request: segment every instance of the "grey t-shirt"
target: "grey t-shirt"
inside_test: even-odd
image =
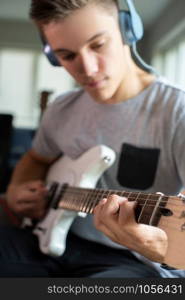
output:
[[[33,147],[36,152],[47,157],[56,157],[63,153],[73,159],[77,158],[90,148],[94,146],[103,144],[113,149],[116,154],[116,161],[111,168],[106,171],[98,182],[98,187],[102,187],[106,189],[122,189],[132,191],[142,191],[148,193],[152,193],[161,192],[167,195],[176,195],[185,184],[185,91],[171,85],[164,79],[159,77],[149,86],[134,98],[115,104],[104,104],[96,102],[84,91],[80,89],[65,94],[59,97],[50,105],[45,113],[40,127],[33,143]],[[84,218],[77,217],[72,225],[71,230],[84,238],[108,245],[108,246],[120,248],[121,246],[113,242],[103,234],[96,230],[93,225],[92,216],[88,216]],[[148,263],[150,262],[136,253],[138,257]],[[163,273],[170,277],[170,274],[164,270]],[[156,268],[160,265],[152,263]]]

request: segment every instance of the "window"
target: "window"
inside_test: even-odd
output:
[[[157,51],[156,55],[154,55],[152,63],[153,65],[158,71],[161,75],[163,75],[173,83],[185,88],[185,39],[181,39],[180,41],[173,46],[167,49],[167,48],[162,49]]]
[[[19,49],[12,49],[4,48],[0,50],[0,113],[11,113],[14,117],[14,127],[36,128],[38,123],[40,114],[39,93],[43,90],[53,91],[52,100],[57,94],[65,92],[73,88],[74,84],[72,77],[62,68],[51,67],[44,55],[34,51]]]

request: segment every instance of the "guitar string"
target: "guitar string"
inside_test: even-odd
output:
[[[92,203],[91,207],[88,206],[84,200],[83,207],[83,209],[81,210],[79,206],[78,201],[75,205],[72,203],[68,203],[68,205],[66,205],[62,203],[61,206],[59,207],[65,207],[65,208],[69,207],[67,208],[73,207],[73,208],[78,210],[80,209],[81,211],[85,212],[92,211],[94,207],[98,204],[99,200],[95,202],[92,202]],[[182,214],[181,210],[180,210],[173,208],[173,213],[177,214],[181,213]],[[161,209],[165,209],[170,210],[170,208],[165,208],[167,207],[161,206],[159,204],[158,208]],[[149,204],[147,204],[147,208],[151,208],[155,207],[155,205]],[[142,207],[143,204],[142,203],[138,203],[140,204],[138,205]],[[180,206],[179,206],[180,208],[182,207]],[[62,202],[62,200],[60,201]],[[176,207],[177,209],[177,206]]]
[[[163,204],[167,204],[167,203],[170,197],[171,198],[171,202],[177,200],[181,202],[182,205],[182,199],[177,197],[178,196],[162,196],[162,198],[165,197],[166,199],[167,200],[163,200],[161,199],[160,203]],[[71,194],[72,196],[78,199],[79,199],[78,195],[79,197],[80,195],[80,199],[81,199],[83,195],[80,193],[73,192],[67,191],[65,193],[65,196],[69,196],[69,198]],[[139,202],[139,205],[141,202],[139,201],[146,201],[146,198],[142,198],[138,195],[139,196],[135,197],[133,195],[128,197],[128,200],[132,201],[136,201],[136,197]],[[89,193],[88,198],[89,196],[89,201],[93,201],[91,200],[95,199],[95,196],[100,198],[99,200],[103,199],[104,197],[104,196],[101,192],[101,194],[93,195]],[[151,203],[151,202],[156,203],[156,202],[159,198],[159,196],[155,195],[154,196],[156,198],[148,198],[147,201]],[[173,203],[174,206],[182,206],[177,204],[180,204],[178,203]],[[153,196],[153,194],[149,194],[148,193],[148,197],[151,197],[151,195]],[[105,197],[108,197],[107,192],[106,193]],[[84,197],[88,197],[86,196],[84,195]],[[177,198],[179,199],[176,199]]]
[[[106,197],[110,194],[116,192],[111,190],[107,191],[102,189],[103,190],[93,189],[86,189],[86,193],[81,194],[81,189],[79,188],[75,188],[71,189],[71,188],[67,190],[65,188],[65,194],[72,196],[72,199],[67,197],[67,201],[66,208],[76,210],[77,207],[82,208],[79,210],[89,213],[93,213],[93,210],[96,205],[104,196],[104,193]],[[144,207],[151,208],[156,206],[156,202],[160,197],[168,199],[168,196],[163,195],[151,194],[146,194],[139,192],[115,191],[122,195],[126,195],[128,198],[136,201],[138,197],[139,199],[143,201],[140,201],[139,205]],[[142,209],[139,215],[138,222],[139,222],[142,217],[146,218],[147,217],[151,218],[151,214],[146,213],[143,209]],[[150,201],[150,203],[155,201],[155,205],[149,204],[148,205],[147,201]],[[158,208],[163,208],[165,207],[159,205]],[[80,194],[80,199],[79,201],[79,197],[75,197],[78,195],[79,196]],[[64,189],[60,188],[62,193]],[[177,217],[173,217],[173,219],[176,218],[177,220]],[[133,195],[137,195],[134,198]],[[80,203],[81,207],[78,207]],[[176,196],[172,196],[175,197],[176,200]],[[165,201],[166,205],[167,201]],[[173,205],[175,206],[174,202]],[[175,212],[174,209],[173,212]],[[142,200],[141,198],[142,195]],[[65,199],[66,201],[66,196]],[[91,200],[93,199],[94,201]],[[180,212],[182,215],[181,211]]]
[[[163,218],[161,223],[160,224],[160,220],[154,225],[152,226],[158,227],[162,229],[164,228],[164,230],[166,229],[173,230],[183,232],[182,227],[185,224],[180,224],[178,223],[177,225],[176,219],[179,221],[179,218],[175,217],[177,218],[175,218],[170,219],[170,224],[167,217],[166,219]],[[149,225],[149,222],[145,223],[147,222],[142,221],[142,222],[139,223],[142,224]],[[148,216],[150,217],[150,215],[146,215],[144,216]],[[87,213],[91,213],[93,212],[89,212]],[[148,219],[150,220],[150,218]]]
[[[86,200],[83,204],[84,206],[82,211],[88,213],[93,213],[93,209],[99,201],[99,199],[98,199],[94,202],[93,202],[91,207],[88,207],[88,205],[86,205]],[[181,218],[181,216],[182,212],[178,210],[174,210],[173,208],[173,218],[171,221],[171,223],[173,219],[174,222],[176,222],[177,219],[179,222],[179,218]],[[78,211],[79,205],[78,207],[78,203],[77,201],[77,205],[69,204],[66,206],[68,207],[64,206],[64,208],[68,208],[67,207],[70,209],[70,208],[75,210],[77,209]],[[151,217],[151,216],[152,215],[146,212],[143,212],[145,213],[141,216],[147,218],[148,217],[149,221]],[[154,205],[147,205],[147,207],[154,207]],[[161,209],[160,208],[164,209],[165,208],[160,206],[157,208]],[[161,212],[160,211],[160,216],[162,216]],[[178,216],[174,215],[176,214],[180,215]],[[168,219],[166,219],[167,221],[168,223]],[[149,224],[149,222],[146,223]],[[176,226],[178,225],[176,224],[175,224]],[[159,212],[158,213],[159,215]]]
[[[183,222],[183,219],[179,216],[177,216],[173,215],[173,218],[170,219],[170,225],[172,226],[168,226],[169,224],[168,217],[164,218],[166,219],[163,218],[161,226],[166,225],[168,228],[175,229],[178,227],[180,230],[182,225],[183,226],[185,224],[179,224],[179,220],[180,218]],[[143,217],[146,218],[141,221],[143,222],[139,222],[139,219],[138,222],[139,223],[147,224],[148,225],[150,220],[151,214],[145,213],[144,215],[143,213]],[[91,211],[86,211],[86,213],[92,214],[93,212],[93,210],[89,210]],[[159,215],[157,216],[164,216],[161,214]],[[146,220],[147,217],[148,222],[144,221]],[[158,224],[160,221],[160,220],[156,223]],[[178,220],[178,225],[177,223]],[[156,226],[155,224],[154,226]]]
[[[83,211],[87,213],[93,213],[93,209],[98,203],[102,198],[104,193],[105,193],[107,197],[107,191],[104,191],[102,190],[100,195],[94,191],[90,195],[89,193],[83,197],[83,199],[81,203],[82,206],[84,206]],[[179,220],[180,216],[177,216],[173,215],[173,217],[171,220],[170,227],[169,225],[168,218],[165,219],[163,218],[162,226],[166,226],[165,225],[169,228],[167,229],[176,229],[177,226],[183,226],[183,224],[177,224],[176,220],[180,221]],[[71,198],[68,202],[67,205],[68,209],[76,209],[76,205],[77,207],[79,204],[79,198],[76,197],[76,193],[72,192],[70,192],[73,196],[73,203],[71,203]],[[150,221],[151,215],[151,214],[150,214],[146,212],[142,213],[142,215],[143,218],[148,218]],[[150,207],[155,207],[155,205],[147,204],[147,208]],[[88,203],[89,203],[92,205],[89,207],[86,202],[88,198],[89,197]],[[144,207],[145,205],[146,207],[146,201],[149,199],[141,199],[144,200]],[[173,210],[173,212],[175,212],[179,213],[181,211]],[[138,223],[141,218],[141,212],[140,215],[138,219]],[[136,193],[137,197],[139,197],[140,193]],[[162,206],[158,206],[158,208],[165,208]],[[155,197],[159,198],[159,196],[158,195],[154,195]],[[149,224],[149,222],[145,223],[144,221],[141,223],[148,224]],[[141,206],[143,205],[140,201],[139,205]],[[91,200],[92,196],[95,201],[93,201]],[[128,195],[133,192],[127,192]],[[136,200],[136,197],[131,197],[135,200]],[[74,203],[74,199],[76,198],[76,203]],[[149,198],[149,194],[144,194],[147,195]],[[175,223],[175,226],[172,225]],[[108,192],[111,193],[111,191]],[[97,194],[95,195],[93,195],[93,194]],[[96,198],[93,197],[97,196],[96,197]],[[159,215],[162,216],[162,215],[163,214]],[[180,228],[182,231],[181,227]],[[69,194],[69,190],[68,193]]]
[[[90,194],[95,193],[99,194],[101,196],[103,194],[126,194],[125,196],[129,196],[128,195],[126,195],[131,193],[132,195],[135,194],[139,196],[148,197],[148,196],[152,197],[151,196],[156,198],[157,200],[159,197],[159,195],[153,194],[144,194],[137,192],[139,193],[134,192],[130,192],[114,191],[112,190],[108,191],[100,190],[102,191],[95,190],[93,193],[93,190],[86,190],[88,189],[84,190],[83,188],[83,193],[82,192],[81,190],[76,190],[78,191],[72,190],[66,190],[62,191],[66,194],[67,193],[76,194],[74,195],[78,194],[82,194],[85,193],[86,192]],[[166,198],[172,197],[176,198],[178,196],[167,196],[163,195],[163,197],[168,197]]]
[[[93,202],[91,198],[93,197],[91,196],[95,197],[93,196],[97,196],[92,194],[96,194],[95,193],[95,190],[94,192],[93,190],[91,195],[89,192],[88,198],[87,196],[88,202],[86,202],[86,198],[84,203],[83,203],[85,211],[87,206],[88,208],[90,204],[91,206],[92,201]],[[94,203],[96,201],[96,197],[95,199]]]
[[[142,204],[142,209],[140,213],[138,219],[138,223],[142,217],[143,216],[145,212],[144,211],[147,204],[147,200],[149,199],[147,199],[149,196],[145,199],[143,206]],[[129,200],[129,197],[128,198]]]
[[[182,231],[182,226],[185,224],[179,224],[179,217],[175,216],[171,219],[170,218],[170,222],[169,224],[168,217],[164,218],[166,219],[163,218],[161,223],[160,225],[160,220],[154,225],[152,226],[156,226],[160,228],[161,228],[165,226],[167,230],[168,229]],[[149,225],[149,223],[151,215],[147,214],[142,215],[149,218],[148,219],[149,221],[147,222],[143,220],[139,223]],[[91,211],[89,212],[86,213],[92,214],[93,212]],[[178,224],[177,222],[178,220]]]
[[[60,189],[62,194],[64,192],[69,196],[66,201],[66,197],[64,198],[67,203],[65,207],[66,208],[74,210],[79,210],[88,213],[92,213],[94,208],[98,203],[104,196],[104,193],[107,198],[109,194],[110,195],[116,192],[113,190],[109,190],[109,191],[97,189],[85,189],[83,188],[83,194],[81,193],[82,189],[82,188],[76,187],[64,189],[61,187]],[[144,207],[145,205],[148,208],[156,207],[157,201],[161,196],[162,199],[166,197],[166,201],[162,200],[160,202],[162,205],[162,202],[166,204],[169,197],[169,196],[153,194],[145,194],[141,192],[116,191],[117,194],[118,193],[122,195],[127,196],[129,200],[133,200],[136,201],[136,199],[140,200],[139,204],[141,208],[143,204],[143,207],[141,211],[140,211],[138,220],[139,220],[143,217],[147,217],[145,212]],[[152,205],[153,204],[148,204],[147,201],[153,202],[156,204]],[[158,209],[162,208],[163,210],[164,208],[165,207],[158,205]],[[85,190],[87,195],[85,195],[84,194],[84,190]],[[80,194],[80,199],[79,201],[79,197],[75,197],[78,195],[79,196]],[[177,200],[183,200],[181,199],[177,198],[179,199]],[[140,201],[144,201],[144,204],[142,202]],[[136,195],[135,197],[132,195]],[[176,196],[172,196],[175,197],[176,200]],[[174,210],[173,208],[173,212],[175,212]],[[174,202],[173,205],[175,206]],[[82,194],[83,196],[82,200]],[[72,200],[71,198],[72,195]]]
[[[101,198],[98,198],[94,199],[96,198],[91,199],[91,197],[90,197],[88,202],[86,202],[87,200],[85,196],[82,203],[82,201],[81,200],[81,204],[82,208],[85,204],[85,206],[89,206],[89,203],[91,206],[91,203],[98,204],[98,202],[103,198],[99,197]],[[78,203],[79,199],[78,201],[79,198],[75,197],[69,199],[67,196],[67,198],[65,197],[65,201],[71,203],[71,202],[75,202],[80,209],[79,201]],[[174,208],[182,208],[182,204],[170,203]],[[146,207],[155,207],[156,205],[156,201],[151,201],[155,203],[153,205],[151,202],[146,204]],[[146,199],[142,199],[145,201],[143,202],[142,200],[138,202],[138,205],[142,206],[146,201]],[[160,205],[157,207],[165,209],[164,208],[168,209],[169,208],[161,205]],[[64,201],[64,197],[62,200],[61,198],[61,202]],[[168,202],[164,202],[165,204]],[[132,199],[135,200],[135,199],[136,198]],[[75,199],[76,201],[73,200]]]
[[[77,202],[75,206],[74,204],[74,207],[77,207],[80,211],[84,211],[84,209],[89,209],[89,207],[84,201],[82,209],[80,208],[78,203]],[[59,206],[59,208],[69,204],[71,207],[72,205],[73,207],[73,203],[71,202],[67,203],[68,204],[64,203],[66,204],[61,203]],[[171,210],[170,208],[162,206],[159,205],[158,208],[161,209]],[[152,208],[156,206],[154,205],[147,204],[147,208]],[[174,209],[173,208],[173,212],[178,212],[182,210]],[[93,205],[94,204],[94,208],[97,204],[95,201],[95,203],[92,203],[91,208]],[[139,204],[142,208],[144,205],[139,203]],[[182,207],[180,206],[179,206],[180,208]]]
[[[64,188],[62,192],[70,194],[83,194],[84,192],[88,192],[89,194],[94,193],[95,193],[99,194],[100,198],[104,193],[107,194],[117,194],[117,195],[121,194],[126,197],[131,193],[133,195],[128,197],[130,198],[128,199],[133,199],[133,200],[137,197],[133,196],[134,194],[139,195],[138,197],[142,200],[146,200],[145,196],[146,197],[150,197],[150,199],[148,200],[153,201],[158,200],[159,197],[170,199],[169,198],[173,199],[173,201],[183,201],[182,198],[181,198],[177,196],[173,196],[169,195],[170,196],[165,195],[151,194],[152,193],[147,194],[140,192],[134,192],[122,191],[108,190],[110,191],[99,190],[93,189],[95,190],[87,189],[74,188],[69,188],[65,189]],[[165,202],[167,201],[161,200],[161,202]],[[82,191],[83,189],[83,193]]]

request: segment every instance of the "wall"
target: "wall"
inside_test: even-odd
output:
[[[38,49],[42,48],[41,47],[37,31],[35,25],[30,22],[12,21],[8,21],[0,20],[0,47],[5,46],[20,46],[28,48]]]
[[[138,44],[139,52],[146,62],[150,62],[153,54],[156,50],[158,46],[164,46],[165,43],[168,48],[168,45],[174,37],[178,38],[180,35],[185,34],[185,19],[184,15],[185,9],[185,0],[172,0],[169,5],[157,19],[154,24],[148,28],[145,32],[144,37]],[[14,21],[4,21],[0,20],[0,47],[5,46],[19,46],[31,49],[36,49],[40,50],[41,46],[37,31],[35,25],[31,23],[31,21],[26,22]]]
[[[157,50],[158,47],[169,47],[170,43],[174,44],[176,39],[181,38],[179,37],[185,35],[185,0],[172,0],[168,7],[163,11],[162,15],[159,16],[155,22],[146,32],[143,40],[140,44],[140,47],[142,54],[147,61],[150,61],[153,53]]]
[[[0,112],[8,112],[14,114],[14,126],[19,127],[33,127],[37,126],[38,120],[40,113],[40,108],[38,104],[40,90],[46,90],[53,91],[52,98],[53,99],[60,93],[66,92],[74,87],[74,81],[70,75],[62,68],[58,68],[54,69],[49,63],[42,52],[42,46],[36,26],[30,21],[10,21],[1,20],[0,23],[0,99]],[[14,56],[11,50],[11,46],[14,52]],[[19,70],[21,71],[18,77]]]
[[[185,0],[172,0],[169,5],[157,19],[154,24],[147,29],[144,36],[143,40],[138,43],[138,47],[143,57],[148,61],[150,61],[153,52],[156,46],[160,40],[164,39],[172,29],[175,33],[174,33],[177,37],[179,33],[174,31],[174,28],[179,26],[179,31],[182,31],[181,27],[185,26],[181,22],[185,22],[184,14],[185,8]],[[0,20],[0,47],[5,46],[20,46],[28,48],[37,49],[41,49],[41,45],[35,25],[30,21],[26,22],[16,21],[9,20],[9,21]]]

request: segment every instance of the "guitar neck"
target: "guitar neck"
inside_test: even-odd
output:
[[[65,186],[58,187],[53,201],[52,201],[50,206],[55,207],[71,210],[84,212],[90,214],[92,214],[95,207],[99,202],[102,198],[106,198],[113,194],[128,198],[129,201],[136,201],[137,205],[136,206],[135,213],[136,221],[139,223],[149,224],[155,226],[157,226],[161,216],[169,214],[169,210],[164,208],[168,201],[169,197],[161,194],[149,194],[138,192],[131,192],[115,190],[91,189],[67,186],[63,185]]]

